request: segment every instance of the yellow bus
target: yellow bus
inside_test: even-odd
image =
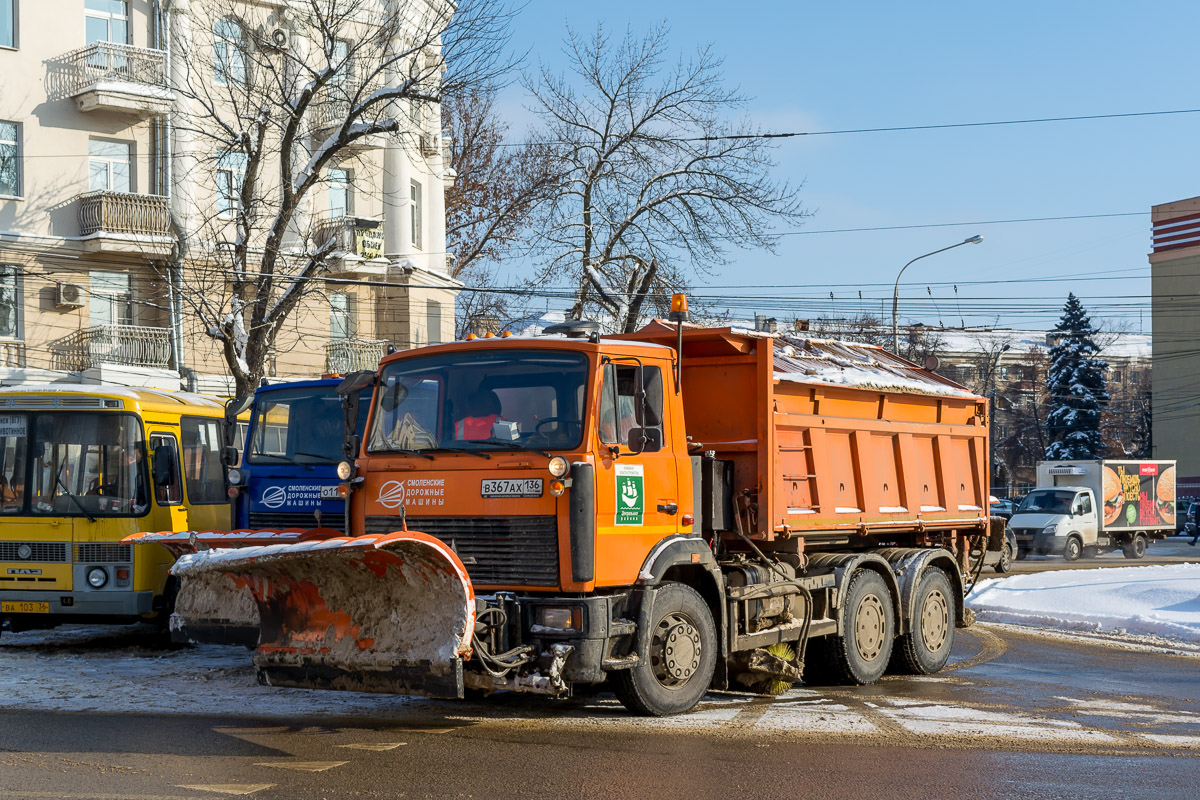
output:
[[[228,529],[232,521],[222,459],[224,407],[220,399],[181,392],[74,384],[0,388],[0,617],[11,631],[53,627],[66,622],[126,623],[167,617],[172,590],[166,585],[172,558],[164,548],[120,544],[121,538],[139,531]]]

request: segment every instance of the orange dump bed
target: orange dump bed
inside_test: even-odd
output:
[[[719,457],[734,461],[735,492],[749,492],[743,505],[754,507],[750,531],[764,538],[802,534],[810,542],[844,540],[848,533],[886,534],[919,531],[985,529],[988,521],[988,430],[986,401],[955,383],[874,346],[743,331],[684,327],[682,394],[688,436]],[[675,345],[675,327],[658,321],[629,337]]]

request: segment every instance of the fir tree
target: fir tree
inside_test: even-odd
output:
[[[1078,299],[1071,292],[1064,307],[1064,312],[1056,329],[1057,341],[1050,351],[1051,365],[1047,376],[1051,407],[1046,423],[1051,442],[1046,450],[1046,458],[1053,460],[1085,460],[1103,457],[1105,447],[1100,431],[1101,412],[1109,401],[1105,375],[1108,363],[1096,357],[1100,351],[1093,338],[1097,332]]]

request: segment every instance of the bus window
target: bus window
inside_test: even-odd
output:
[[[227,503],[224,470],[221,460],[221,428],[219,420],[191,417],[181,417],[182,464],[189,502],[193,504],[214,504]]]
[[[174,451],[176,468],[173,482],[167,485],[155,485],[155,497],[159,506],[176,505],[182,502],[182,486],[179,474],[178,446],[174,436],[166,434],[151,434],[150,439],[150,446],[152,455],[159,452],[162,447]]]
[[[79,516],[144,515],[149,509],[146,462],[140,422],[131,415],[80,413],[68,414],[38,414],[34,428],[32,512],[40,515]]]
[[[22,512],[24,504],[28,417],[23,414],[0,415],[0,514],[13,514]]]

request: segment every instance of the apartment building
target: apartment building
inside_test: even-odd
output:
[[[180,123],[182,98],[170,88],[205,80],[217,88],[239,69],[239,28],[209,15],[215,4],[184,0],[0,0],[0,383],[78,380],[226,392],[231,385],[220,349],[184,295],[202,261],[211,271],[217,249],[202,221],[220,217],[237,190],[239,165],[199,158],[204,145]],[[310,242],[334,243],[321,277],[278,333],[267,374],[296,378],[375,364],[389,343],[400,348],[452,339],[454,299],[460,284],[446,273],[443,187],[453,176],[441,143],[439,110],[426,101],[405,113],[406,131],[362,139],[331,162],[305,206]],[[246,0],[241,4],[281,46],[302,47],[306,36],[303,14],[290,13],[290,0]],[[182,237],[195,261],[173,274],[169,267]]]

